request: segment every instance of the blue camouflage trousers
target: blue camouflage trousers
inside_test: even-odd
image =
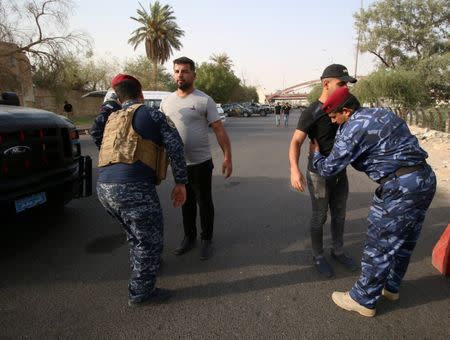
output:
[[[154,185],[146,182],[137,182],[135,183],[118,184],[112,183],[97,183],[97,188],[98,198],[109,214],[110,214],[118,220],[126,234],[127,240],[129,244],[129,254],[131,270],[131,277],[128,284],[129,294],[129,299],[134,302],[140,302],[145,300],[153,291],[155,287],[156,275],[159,268],[161,255],[163,250],[163,217],[159,199]]]
[[[403,278],[407,270],[411,256],[421,231],[426,212],[434,196],[436,188],[436,180],[434,172],[428,165],[424,165],[423,169],[402,176],[396,177],[376,189],[368,217],[369,224],[361,264],[361,276],[350,291],[350,296],[361,305],[374,309],[384,287],[391,292],[398,292]]]

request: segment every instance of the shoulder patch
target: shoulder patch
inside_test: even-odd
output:
[[[176,129],[175,123],[171,120],[171,118],[166,115],[166,117],[165,115],[167,123],[171,128]]]

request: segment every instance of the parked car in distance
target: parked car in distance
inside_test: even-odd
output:
[[[222,107],[225,113],[226,114],[231,117],[250,117],[252,113],[248,108],[246,108],[240,104],[236,103],[229,103],[225,104],[222,104]]]
[[[260,114],[264,116],[268,114],[274,113],[274,108],[268,104],[259,104],[258,110]]]
[[[39,206],[61,207],[73,199],[92,195],[92,162],[90,156],[82,156],[78,132],[75,126],[68,118],[48,111],[27,107],[19,106],[19,97],[13,93],[2,93],[0,101],[0,215],[5,216],[11,216],[35,209]]]
[[[268,114],[273,113],[273,109],[270,105],[266,104],[262,104],[253,102],[248,102],[246,103],[241,103],[245,106],[250,108],[254,114],[258,114],[261,116],[265,116]]]
[[[255,114],[259,114],[258,109],[255,103],[249,102],[244,102],[239,104],[241,105],[250,112],[251,115]]]

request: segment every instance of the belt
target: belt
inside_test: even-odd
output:
[[[414,166],[402,167],[396,170],[395,172],[380,179],[376,182],[381,185],[385,184],[388,181],[396,177],[398,177],[417,171],[423,168],[423,163]]]

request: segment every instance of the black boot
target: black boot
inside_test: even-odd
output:
[[[177,255],[181,255],[191,250],[195,245],[196,241],[195,239],[191,239],[187,237],[184,237],[184,238],[179,247],[178,247],[174,250],[174,254]]]
[[[201,260],[205,260],[209,259],[212,255],[212,241],[210,240],[201,240],[200,259]]]
[[[332,268],[326,260],[322,255],[313,258],[315,269],[323,276],[330,278],[334,276],[334,272]]]

